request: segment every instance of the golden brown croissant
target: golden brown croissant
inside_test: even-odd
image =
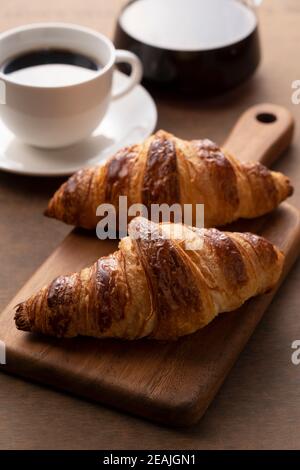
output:
[[[69,276],[60,276],[26,301],[18,305],[15,318],[17,328],[27,331],[38,332],[59,337],[73,337],[79,335],[133,339],[145,337],[168,340],[192,333],[208,324],[218,313],[231,311],[237,308],[252,296],[266,292],[276,284],[281,273],[284,257],[280,251],[264,238],[248,233],[227,233],[212,229],[199,229],[177,224],[156,224],[138,216],[129,225],[129,236],[122,239],[119,244],[119,250],[109,256],[101,258],[92,266]]]
[[[159,131],[143,143],[122,149],[104,165],[80,170],[61,186],[50,201],[45,214],[63,221],[69,224],[90,229],[97,226],[96,208],[103,203],[111,203],[118,209],[119,195],[128,196],[128,207],[135,203],[143,203],[149,210],[151,204],[205,204],[205,227],[221,226],[240,218],[253,218],[267,213],[275,208],[285,199],[292,194],[292,188],[287,177],[280,173],[270,171],[259,163],[241,163],[211,141],[207,140],[184,141],[164,131]],[[197,225],[194,218],[193,225]]]

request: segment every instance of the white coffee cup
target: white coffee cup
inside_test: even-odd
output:
[[[90,77],[75,84],[59,86],[38,86],[20,83],[9,74],[0,71],[1,94],[3,99],[0,109],[0,115],[7,127],[20,139],[26,143],[39,147],[52,148],[64,147],[80,141],[89,136],[102,120],[107,110],[110,101],[121,97],[128,93],[142,78],[142,67],[139,59],[133,53],[123,50],[115,50],[112,42],[103,35],[90,29],[72,24],[56,23],[37,23],[12,29],[0,35],[0,64],[15,56],[34,50],[49,48],[58,48],[69,49],[92,58],[103,66]],[[122,62],[131,64],[131,74],[125,85],[120,89],[112,89],[112,84],[114,64]]]

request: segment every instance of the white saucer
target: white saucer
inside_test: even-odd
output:
[[[157,117],[157,112],[155,104],[148,92],[139,84],[127,95],[111,103],[106,116],[100,125],[88,139],[76,145],[62,149],[48,150],[36,148],[22,143],[12,134],[0,120],[0,169],[14,173],[38,176],[60,176],[69,175],[83,167],[96,165],[104,161],[119,149],[127,145],[133,144],[143,140],[152,133],[156,125]],[[114,77],[114,82],[121,83],[128,79],[126,75],[116,71]]]

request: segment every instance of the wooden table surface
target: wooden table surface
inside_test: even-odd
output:
[[[189,429],[168,429],[145,421],[5,374],[0,374],[0,449],[191,449],[255,449],[300,448],[300,368],[291,363],[291,343],[300,337],[300,308],[299,297],[300,263],[298,262],[282,287],[255,333],[216,398],[199,424]],[[300,44],[300,0],[265,0],[260,12],[263,53],[263,61],[254,78],[237,90],[210,102],[184,101],[156,98],[159,116],[158,126],[186,138],[207,136],[221,143],[239,115],[245,108],[259,102],[272,102],[287,106],[295,116],[297,125],[294,144],[276,166],[292,178],[296,191],[290,202],[300,207],[300,107],[291,103],[291,82],[300,78],[299,48]],[[0,173],[0,256],[1,262],[0,285],[0,312],[20,287],[70,230],[67,226],[43,217],[42,213],[48,198],[62,180],[31,178]],[[112,36],[115,18],[123,0],[52,0],[48,3],[37,0],[1,0],[0,30],[34,21],[54,20],[75,22],[90,26]]]

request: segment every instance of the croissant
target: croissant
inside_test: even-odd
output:
[[[270,171],[259,163],[242,163],[209,140],[200,140],[184,141],[164,131],[159,131],[142,143],[125,148],[117,152],[105,165],[80,170],[67,180],[57,191],[49,203],[44,215],[61,220],[69,224],[89,229],[95,228],[99,219],[96,215],[96,208],[103,203],[111,203],[118,209],[119,195],[127,196],[127,204],[143,203],[149,211],[152,204],[204,204],[205,208],[205,227],[213,227],[227,224],[239,218],[251,218],[263,215],[277,207],[281,202],[292,194],[292,188],[288,178],[280,173]],[[192,225],[197,225],[194,218]]]
[[[118,251],[106,257],[100,258],[93,266],[68,276],[61,276],[17,307],[15,318],[17,329],[42,333],[59,337],[74,337],[78,335],[132,339],[147,337],[163,340],[171,340],[194,332],[206,325],[221,312],[228,312],[236,309],[251,297],[265,292],[276,285],[282,270],[284,256],[279,250],[264,238],[248,233],[228,233],[212,229],[201,229],[170,223],[157,224],[138,216],[129,224],[129,235],[120,241]]]

